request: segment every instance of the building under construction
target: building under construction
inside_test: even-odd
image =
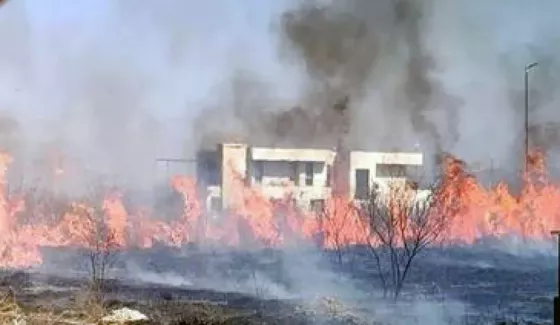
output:
[[[354,150],[341,150],[341,148],[293,148],[261,147],[240,143],[226,143],[218,145],[214,150],[200,151],[197,156],[197,178],[206,201],[207,209],[218,210],[226,206],[234,188],[231,181],[240,176],[248,184],[258,185],[264,195],[270,199],[281,198],[285,195],[288,187],[300,207],[307,208],[323,204],[324,200],[334,193],[356,199],[366,199],[374,189],[382,190],[388,186],[389,182],[410,180],[411,176],[419,175],[418,170],[423,164],[423,153],[387,152],[377,152]]]

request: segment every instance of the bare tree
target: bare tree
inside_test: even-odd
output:
[[[343,259],[344,249],[353,244],[356,244],[356,224],[356,213],[354,205],[343,198],[337,197],[333,197],[324,205],[320,209],[316,210],[323,234],[323,246],[330,248],[336,253],[338,263],[341,268],[343,267]]]
[[[404,284],[413,262],[420,252],[428,246],[437,242],[441,239],[448,225],[448,219],[437,207],[437,187],[433,185],[431,189],[421,190],[413,184],[401,182],[390,182],[387,189],[373,192],[368,199],[360,205],[359,209],[363,225],[368,233],[368,248],[375,260],[385,295],[389,294],[396,300],[400,295]]]
[[[115,239],[115,233],[107,224],[105,211],[99,207],[91,207],[83,205],[74,206],[74,213],[81,217],[84,225],[80,240],[85,247],[86,266],[89,273],[89,280],[91,299],[98,303],[102,303],[105,286],[109,269],[117,261],[118,245]]]

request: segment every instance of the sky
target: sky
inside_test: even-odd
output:
[[[24,0],[34,33],[41,34],[48,34],[57,29],[71,30],[63,46],[68,47],[73,41],[82,44],[87,42],[108,43],[116,47],[112,51],[118,52],[129,60],[137,62],[136,68],[147,69],[153,78],[159,78],[174,96],[189,101],[195,102],[206,97],[208,92],[227,72],[233,61],[242,61],[250,67],[268,74],[281,74],[282,68],[278,65],[274,47],[273,20],[282,10],[282,1],[273,2],[253,0],[245,1],[240,5],[231,1],[186,1],[189,5],[177,5],[178,1],[165,1],[155,12],[148,1],[138,1],[136,6],[129,5],[132,0],[122,1],[122,7],[130,11],[116,13],[118,5],[108,0],[82,0],[74,1],[56,0],[47,2],[39,0]],[[166,105],[162,103],[161,110],[172,116],[177,116],[177,103]],[[117,25],[121,32],[112,30]],[[195,104],[188,109],[196,109]]]
[[[138,105],[165,124],[168,142],[178,145],[161,148],[162,156],[180,156],[182,143],[190,127],[189,122],[212,98],[212,93],[229,81],[233,66],[253,70],[272,79],[286,74],[288,69],[278,64],[274,21],[282,9],[282,2],[244,1],[242,5],[227,1],[180,1],[168,0],[155,7],[151,1],[133,0],[116,1],[102,0],[54,1],[28,0],[15,0],[7,4],[0,13],[0,22],[19,32],[20,38],[10,33],[2,38],[20,53],[30,53],[29,61],[16,66],[9,62],[14,57],[6,57],[8,64],[12,66],[14,74],[3,78],[6,95],[1,98],[28,123],[40,119],[51,119],[81,101],[78,94],[88,87],[82,80],[102,70],[107,74],[112,73],[131,88],[143,87],[138,101],[121,100],[124,105]],[[293,80],[283,83],[281,78],[276,78],[275,91],[291,93],[297,90]],[[30,72],[24,77],[22,71]]]
[[[268,2],[249,0],[240,4],[225,0],[203,1],[164,0],[155,5],[151,0],[79,0],[73,1],[11,0],[0,11],[0,67],[4,72],[0,77],[0,114],[15,119],[21,132],[15,135],[2,128],[1,146],[12,153],[18,162],[30,160],[32,156],[42,155],[45,147],[58,147],[68,158],[87,162],[89,167],[146,183],[155,158],[193,158],[192,122],[195,116],[214,102],[218,102],[236,69],[250,70],[266,79],[273,80],[272,90],[292,96],[298,91],[295,73],[279,62],[275,21],[289,1]]]
[[[293,6],[295,0],[267,1],[257,0],[233,1],[221,0],[207,1],[161,0],[155,6],[153,0],[12,0],[0,10],[0,67],[0,106],[11,115],[17,115],[31,141],[63,141],[70,152],[86,156],[101,152],[103,164],[129,166],[128,156],[151,161],[154,156],[184,157],[193,118],[202,110],[219,100],[236,69],[249,70],[265,81],[275,94],[295,104],[305,82],[300,65],[286,59],[279,50],[278,18],[283,11]],[[560,31],[557,15],[560,3],[554,0],[525,1],[519,0],[432,0],[434,4],[424,39],[437,62],[432,76],[443,84],[447,92],[462,101],[458,122],[459,140],[445,149],[470,161],[498,160],[506,164],[511,158],[511,148],[521,129],[519,107],[512,107],[512,93],[522,89],[524,64],[537,58],[542,63],[533,75],[534,84],[548,92],[548,98],[533,117],[540,122],[560,120],[556,110],[557,58]],[[367,110],[383,110],[384,116],[391,114],[393,93],[382,94],[384,81],[392,73],[387,69],[369,89],[371,97],[362,106]],[[356,127],[365,131],[394,132],[394,125],[359,117]]]

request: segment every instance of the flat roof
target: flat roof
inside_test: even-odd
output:
[[[266,144],[264,143],[260,144],[259,141],[249,143],[238,141],[233,141],[231,142],[221,142],[211,146],[206,145],[199,148],[196,152],[211,151],[215,151],[220,145],[244,145],[249,148],[275,150],[305,150],[328,151],[334,152],[338,147],[335,145],[330,146],[317,144],[313,145],[308,145],[301,143],[292,145],[283,143],[281,144]],[[399,153],[397,154],[424,155],[421,151],[397,149],[393,150],[373,150],[364,149],[359,147],[352,146],[348,146],[348,150],[351,152],[374,153],[381,154],[385,154],[389,155]]]
[[[335,154],[335,151],[331,150],[321,149],[299,148],[273,148],[255,147],[251,147],[250,152],[251,158],[255,160],[280,161],[303,161],[318,162],[331,161]]]

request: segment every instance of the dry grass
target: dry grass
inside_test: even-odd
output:
[[[367,320],[355,310],[336,299],[331,297],[323,297],[306,305],[300,306],[297,310],[311,318],[335,321],[344,324],[370,324]]]
[[[16,303],[14,291],[9,290],[0,294],[0,323],[5,324],[17,324],[22,323],[22,318],[23,314],[21,309],[17,303]]]
[[[24,308],[18,303],[15,294],[11,289],[7,291],[0,293],[0,324],[27,325],[59,325],[76,325],[97,324],[103,313],[102,307],[93,303],[92,300],[84,299],[85,300],[76,299],[76,308],[70,308],[67,310],[59,312],[55,312],[51,310]]]
[[[358,311],[333,298],[323,298],[294,309],[264,310],[258,310],[250,308],[240,309],[230,307],[225,303],[208,301],[176,300],[137,301],[128,303],[115,301],[105,306],[99,301],[99,296],[86,289],[80,291],[76,294],[70,294],[72,300],[49,309],[45,309],[30,306],[30,300],[25,298],[22,293],[19,300],[13,290],[7,289],[0,292],[0,324],[19,325],[79,325],[94,325],[101,324],[100,319],[110,310],[126,307],[138,310],[149,317],[150,321],[145,321],[134,324],[201,325],[233,325],[240,324],[249,325],[266,324],[273,325],[342,324],[349,325],[378,324],[364,316]],[[34,302],[44,304],[49,300],[44,297]],[[503,324],[491,321],[485,324]],[[479,321],[471,324],[481,324]],[[506,323],[510,324],[522,324],[520,323]]]
[[[91,290],[87,288],[79,292],[74,296],[73,303],[69,308],[71,310],[75,317],[79,317],[81,321],[85,321],[89,323],[96,323],[105,315],[106,309],[104,308],[102,300],[98,294]]]

